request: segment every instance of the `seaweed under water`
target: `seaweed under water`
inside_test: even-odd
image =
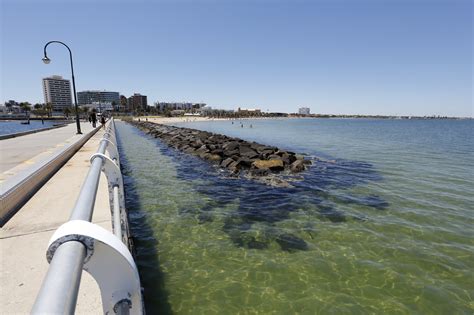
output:
[[[375,195],[352,195],[348,193],[336,196],[330,192],[345,190],[371,182],[383,180],[381,176],[370,163],[340,159],[320,159],[316,157],[309,157],[314,161],[314,165],[298,176],[299,180],[292,180],[290,187],[272,187],[259,181],[244,177],[236,178],[230,176],[228,172],[199,158],[179,151],[168,146],[159,139],[152,138],[160,152],[178,162],[177,173],[178,178],[184,181],[193,182],[193,188],[196,192],[206,195],[208,199],[207,203],[201,207],[182,210],[186,212],[196,212],[200,224],[212,223],[215,211],[231,203],[238,203],[238,209],[228,214],[224,220],[223,230],[228,234],[233,243],[237,246],[252,249],[266,249],[273,240],[285,251],[291,252],[308,249],[306,242],[297,236],[279,229],[275,223],[288,219],[291,213],[298,210],[313,213],[316,218],[333,223],[345,222],[350,219],[357,220],[366,220],[366,218],[341,211],[335,206],[337,202],[355,204],[381,210],[388,208],[388,203],[379,196]],[[264,228],[258,237],[248,232],[256,222],[264,223]]]

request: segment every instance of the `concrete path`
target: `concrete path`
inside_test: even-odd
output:
[[[76,124],[68,124],[67,126],[55,129],[48,130],[36,133],[8,139],[0,140],[0,173],[3,173],[16,167],[23,164],[29,165],[31,164],[30,159],[42,153],[50,151],[71,142],[80,137],[80,135],[76,135]],[[81,131],[85,134],[93,129],[90,123],[81,122]]]
[[[104,131],[101,129],[30,199],[0,231],[0,314],[29,314],[49,265],[46,260],[46,252],[48,241],[56,229],[68,219],[90,165],[89,158],[97,150]],[[102,314],[102,306],[99,288],[91,276],[83,271],[76,314]],[[111,217],[108,198],[107,182],[105,176],[101,175],[98,193],[94,211],[93,222],[112,232]],[[71,138],[75,133],[74,124],[72,130],[67,127],[51,130],[53,134],[62,129],[70,131],[63,133],[63,138],[49,134],[50,139],[47,135],[48,131],[23,137],[47,136],[42,138],[55,146]],[[35,151],[47,150],[52,147],[38,145]],[[82,123],[84,134],[90,124]],[[16,158],[24,159],[28,157],[19,153]],[[17,142],[21,138],[10,139]],[[15,154],[10,154],[11,160]]]

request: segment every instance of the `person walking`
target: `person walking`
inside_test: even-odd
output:
[[[104,116],[102,114],[101,119],[101,121],[100,121],[103,128],[104,130],[105,128],[106,121]]]
[[[93,128],[96,128],[97,118],[96,113],[94,112],[92,112],[91,116],[92,124]]]

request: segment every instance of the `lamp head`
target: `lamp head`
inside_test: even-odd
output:
[[[51,61],[46,55],[43,59],[42,57],[42,61],[46,64],[49,64]]]

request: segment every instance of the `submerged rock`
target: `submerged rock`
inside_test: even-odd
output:
[[[308,250],[308,246],[306,242],[300,238],[290,234],[281,234],[276,238],[276,242],[280,245],[281,249],[289,252],[293,252],[297,250]]]

